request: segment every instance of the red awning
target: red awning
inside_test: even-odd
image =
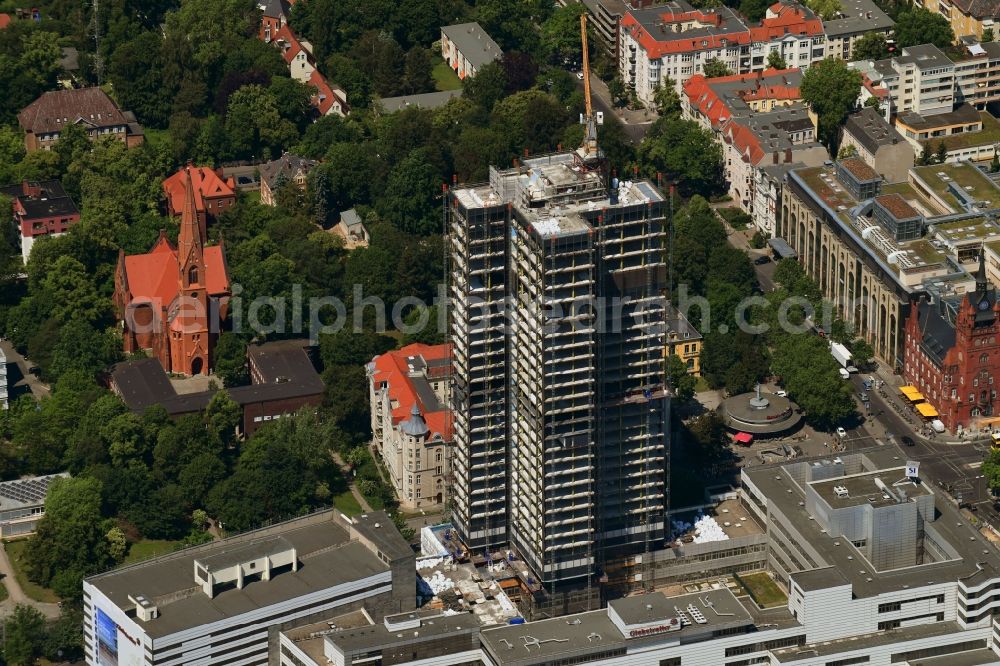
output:
[[[751,443],[753,439],[753,435],[749,433],[744,432],[740,432],[735,435],[735,441],[739,443],[747,444]]]

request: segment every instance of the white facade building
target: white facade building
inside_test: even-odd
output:
[[[441,28],[441,56],[457,74],[459,78],[474,77],[482,67],[502,57],[503,53],[500,48],[477,22],[445,26]]]
[[[615,666],[749,666],[753,664],[811,666],[962,664],[972,666],[1000,663],[1000,625],[993,621],[993,611],[1000,606],[1000,556],[994,546],[961,516],[950,501],[938,501],[931,481],[912,478],[894,449],[743,469],[738,514],[751,513],[768,527],[769,566],[773,580],[789,592],[786,605],[762,609],[750,596],[717,579],[695,591],[669,596],[658,591],[609,601],[607,608],[539,621],[478,628],[473,615],[419,612],[332,631],[321,637],[325,648],[313,658],[282,661],[283,666],[312,666],[375,663],[437,665],[535,666],[582,663]]]
[[[88,578],[83,583],[86,664],[93,666],[125,665],[134,666],[267,665],[271,629],[298,620],[303,622],[336,609],[355,610],[363,606],[375,614],[413,610],[415,582],[414,555],[386,514],[378,512],[351,519],[328,511],[169,555]]]
[[[810,10],[796,3],[784,0],[771,5],[760,24],[749,26],[729,8],[696,9],[684,0],[674,0],[666,4],[628,10],[621,20],[619,58],[619,71],[622,79],[644,104],[653,104],[656,89],[669,77],[679,94],[686,79],[704,72],[705,63],[718,59],[731,73],[738,74],[766,70],[769,53],[774,52],[781,54],[789,68],[805,68],[825,57],[825,40],[822,23]]]

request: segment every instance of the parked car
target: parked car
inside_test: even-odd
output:
[[[756,258],[753,263],[756,265],[761,265],[769,263],[772,259],[767,255],[763,255]]]
[[[837,427],[836,432],[837,436],[842,439],[847,437],[847,431],[842,427]]]
[[[782,389],[783,390],[778,390],[774,392],[774,396],[775,395],[779,397],[787,397],[788,395],[787,391]]]
[[[911,437],[907,436],[903,436],[901,439],[902,443],[906,446],[914,446],[915,442]]]
[[[581,71],[580,71],[576,73],[576,75],[579,80],[583,80],[584,78],[584,73]]]

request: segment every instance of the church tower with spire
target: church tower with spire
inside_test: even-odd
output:
[[[194,191],[189,166],[185,173],[185,200],[180,223],[177,252],[179,275],[179,286],[177,299],[168,313],[170,328],[171,354],[175,367],[178,360],[185,373],[193,375],[206,372],[210,366],[210,343],[208,319],[209,315],[209,300],[206,287],[207,271],[204,252],[205,242],[198,219],[195,204]]]
[[[120,320],[126,354],[141,351],[159,359],[166,372],[186,375],[207,374],[211,371],[214,346],[226,314],[230,288],[223,244],[208,246],[198,217],[191,174],[188,166],[184,181],[184,201],[176,248],[163,231],[149,253],[138,255],[120,254],[116,273],[114,303]]]

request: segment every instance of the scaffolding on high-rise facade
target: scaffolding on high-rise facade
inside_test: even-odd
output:
[[[456,479],[453,515],[457,531],[474,552],[506,541],[537,575],[551,597],[560,590],[576,589],[576,597],[592,605],[594,581],[613,581],[614,561],[628,559],[631,565],[651,561],[650,551],[662,547],[666,528],[669,394],[664,380],[662,320],[667,286],[665,252],[665,198],[647,181],[607,183],[600,171],[588,168],[574,152],[529,158],[511,170],[491,169],[490,184],[456,190],[451,196],[451,294],[453,298],[451,340],[455,348]],[[495,315],[505,322],[498,330],[480,325]],[[631,580],[614,580],[625,586],[650,576],[632,573]],[[504,307],[503,312],[484,314],[485,305]]]

